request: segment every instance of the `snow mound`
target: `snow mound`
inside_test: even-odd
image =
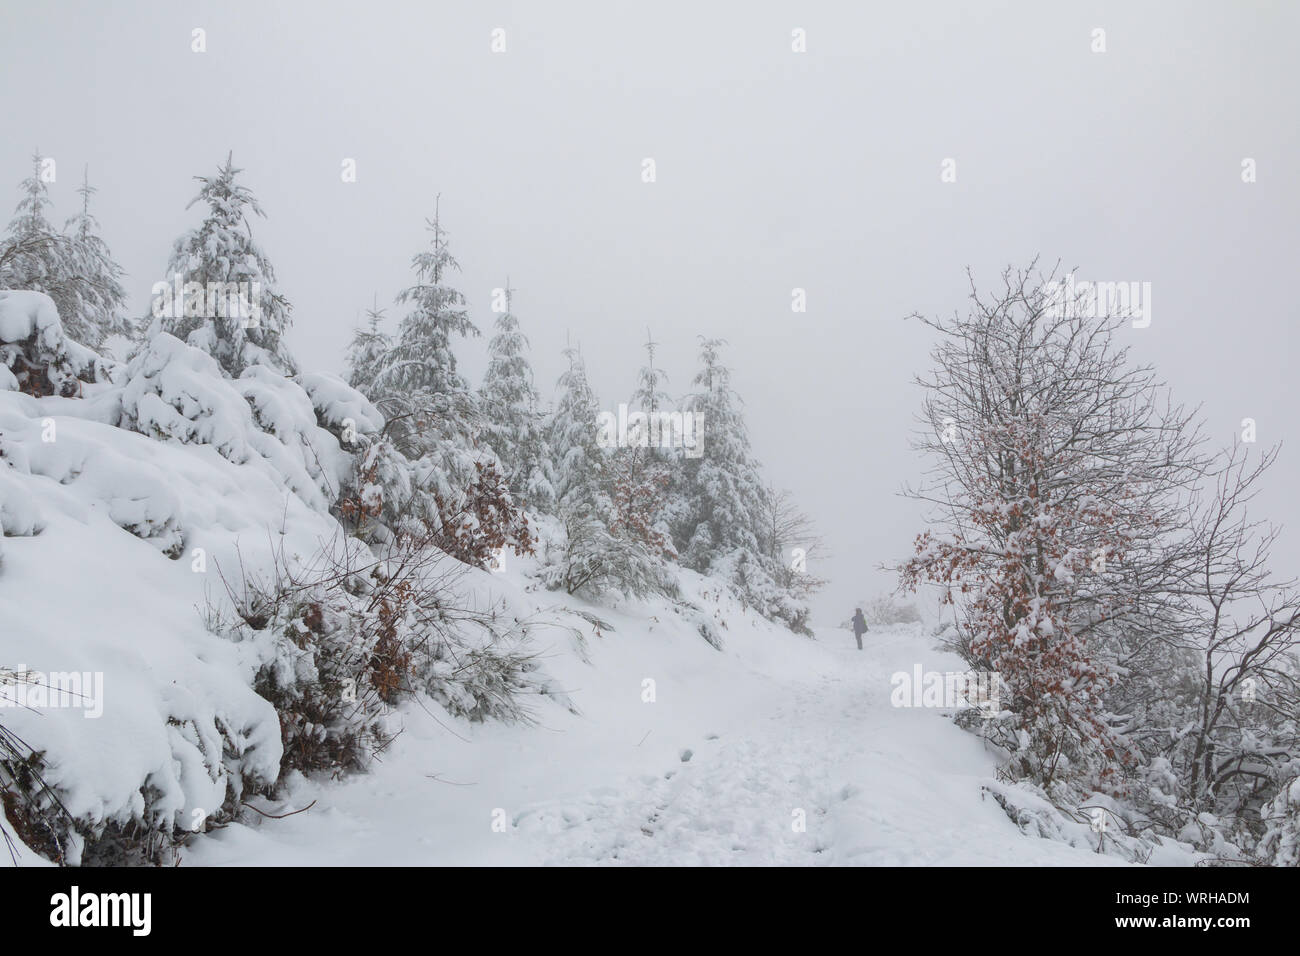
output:
[[[349,473],[352,458],[331,432],[317,424],[317,413],[311,394],[300,384],[265,366],[251,366],[237,380],[224,379],[214,358],[166,333],[159,333],[127,367],[121,398],[121,426],[150,437],[213,447],[220,456],[236,464],[244,464],[261,457],[278,477],[313,510],[325,512]],[[347,408],[360,415],[372,431],[382,426],[382,417],[355,390],[350,397],[340,392],[348,387],[340,382],[328,397],[334,409]],[[318,393],[329,391],[317,385]]]
[[[48,295],[39,292],[0,290],[0,391],[27,391],[32,393],[71,396],[81,394],[83,382],[100,382],[110,380],[118,365],[71,340],[65,335],[54,304]]]

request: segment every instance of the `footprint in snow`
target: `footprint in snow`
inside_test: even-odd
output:
[[[686,749],[680,752],[680,759],[682,763],[690,761],[693,756],[693,751],[689,749]]]

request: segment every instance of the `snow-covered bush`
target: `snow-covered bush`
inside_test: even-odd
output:
[[[672,590],[672,582],[663,565],[649,554],[640,543],[614,535],[596,513],[562,505],[560,520],[561,535],[544,539],[543,563],[538,576],[547,588],[597,600],[610,593],[640,598],[652,592],[667,593]]]
[[[873,598],[859,603],[868,624],[872,626],[887,626],[901,624],[921,623],[923,619],[921,613],[915,603],[900,601],[892,594],[881,594]],[[845,627],[852,627],[847,622]]]
[[[1266,862],[1279,866],[1300,867],[1300,777],[1296,777],[1283,786],[1274,799],[1266,805],[1262,815],[1266,826],[1265,835],[1260,843],[1259,849]]]
[[[253,686],[279,714],[284,754],[280,777],[293,771],[338,773],[365,768],[393,737],[399,726],[392,713],[398,704],[421,692],[466,719],[526,719],[519,695],[535,690],[530,655],[521,649],[518,629],[492,606],[476,612],[458,587],[466,568],[424,539],[400,536],[377,555],[356,538],[342,535],[297,568],[280,555],[272,580],[247,580],[229,587],[229,615],[214,608],[208,626],[222,638],[262,648]]]
[[[29,291],[0,291],[0,390],[14,390],[38,397],[50,395],[77,397],[83,393],[83,384],[108,381],[117,365],[68,338],[65,334],[53,301],[44,293]]]

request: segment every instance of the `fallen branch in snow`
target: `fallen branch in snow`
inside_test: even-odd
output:
[[[257,812],[264,817],[272,819],[283,819],[306,811],[312,808],[317,801],[313,800],[310,804],[300,809],[283,814],[271,814],[261,810],[252,804],[246,801],[241,801],[241,805],[245,806]]]

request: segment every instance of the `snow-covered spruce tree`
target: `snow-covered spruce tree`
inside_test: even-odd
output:
[[[615,483],[614,500],[621,524],[644,529],[643,536],[652,550],[674,560],[678,557],[672,533],[673,518],[687,511],[686,499],[681,489],[682,449],[664,448],[651,443],[647,434],[642,444],[637,443],[638,432],[629,426],[630,447],[619,450],[614,459]],[[668,381],[667,374],[655,364],[656,343],[647,328],[646,352],[648,361],[639,369],[637,383],[630,402],[630,410],[644,412],[652,422],[671,410],[672,398],[662,386]]]
[[[135,327],[126,314],[126,293],[120,281],[123,271],[113,258],[107,245],[99,234],[99,223],[89,210],[89,201],[97,190],[89,184],[87,169],[78,192],[82,199],[82,209],[66,222],[68,260],[67,267],[73,278],[66,291],[68,315],[63,321],[65,330],[71,338],[101,353],[109,336],[131,337]]]
[[[1187,519],[1189,486],[1206,464],[1190,413],[1168,402],[1150,367],[1132,365],[1113,339],[1127,318],[1054,303],[1050,276],[1036,278],[1031,269],[1003,273],[1003,289],[985,298],[972,287],[972,312],[949,321],[919,318],[938,333],[932,376],[917,379],[926,391],[919,448],[935,463],[922,486],[907,493],[931,505],[930,530],[917,538],[914,555],[900,568],[905,585],[939,584],[962,613],[957,647],[974,667],[1001,675],[1003,717],[974,722],[1010,755],[1009,773],[1049,788],[1059,783],[1064,800],[1098,786],[1118,791],[1122,773],[1138,764],[1132,720],[1112,712],[1106,701],[1129,679],[1132,662],[1178,633],[1174,601],[1177,572],[1170,548]]]
[[[382,328],[385,318],[385,310],[378,307],[376,295],[372,308],[366,312],[366,326],[355,329],[345,357],[348,384],[365,394],[369,394],[375,379],[393,346],[392,338]]]
[[[33,156],[33,173],[20,184],[21,197],[0,250],[0,288],[43,292],[53,300],[65,332],[77,342],[94,347],[87,339],[95,337],[92,329],[83,322],[75,291],[76,277],[70,239],[58,231],[49,221],[47,212],[52,205],[48,191],[47,178],[50,174],[52,160],[42,156],[38,150]]]
[[[377,363],[378,368],[366,394],[389,418],[389,433],[400,451],[413,461],[430,457],[442,472],[433,490],[447,498],[468,485],[474,474],[476,436],[480,429],[478,404],[464,377],[458,372],[452,337],[480,334],[469,318],[462,293],[447,283],[448,273],[460,269],[447,247],[446,233],[436,216],[427,222],[433,246],[416,254],[411,261],[416,274],[416,283],[400,292],[396,301],[412,307],[400,324],[396,342]]]
[[[212,355],[228,376],[237,377],[248,367],[263,365],[292,375],[297,369],[282,339],[291,324],[291,305],[277,289],[274,268],[253,237],[249,215],[266,216],[251,191],[235,179],[242,170],[234,166],[232,156],[211,176],[197,176],[201,189],[186,209],[202,202],[208,209],[200,226],[176,239],[167,268],[167,279],[154,287],[151,333],[156,327]],[[183,294],[174,294],[179,282]]]
[[[637,383],[631,399],[631,407],[650,413],[656,413],[669,407],[672,403],[671,397],[662,386],[668,382],[668,374],[655,365],[655,350],[657,346],[647,328],[647,340],[645,346],[647,353],[647,362],[639,369]]]
[[[598,403],[588,381],[580,352],[574,347],[565,350],[569,365],[559,382],[560,396],[550,424],[549,446],[553,455],[558,518],[563,528],[564,539],[549,546],[541,576],[548,587],[595,598],[614,590],[633,597],[669,587],[662,565],[635,535],[614,533],[617,513],[610,492],[612,477],[609,457],[599,443]]]
[[[482,412],[484,440],[496,455],[506,476],[511,493],[534,509],[544,512],[551,512],[555,506],[553,487],[545,466],[542,420],[538,410],[539,398],[527,353],[528,341],[512,311],[513,292],[508,285],[502,290],[502,308],[495,323],[495,333],[488,344],[489,363],[479,390],[479,399]]]
[[[398,304],[409,304],[413,307],[400,324],[398,341],[384,362],[375,387],[410,393],[425,389],[434,395],[468,391],[468,385],[457,369],[457,362],[452,345],[452,337],[476,336],[480,333],[467,314],[463,294],[446,282],[451,271],[459,271],[459,265],[450,253],[445,232],[436,213],[434,219],[426,221],[427,230],[432,234],[432,247],[415,254],[411,260],[417,281],[397,295]]]
[[[674,537],[683,563],[696,571],[725,578],[744,602],[766,618],[781,621],[797,632],[808,633],[809,607],[779,581],[783,568],[772,557],[772,547],[765,534],[766,492],[759,465],[752,454],[739,398],[730,385],[730,369],[720,361],[724,340],[701,337],[700,369],[693,380],[694,391],[684,405],[695,418],[696,450],[684,456],[682,486],[687,505],[675,518]]]
[[[482,419],[479,400],[459,371],[452,345],[453,337],[479,334],[466,313],[463,295],[448,283],[449,273],[459,268],[448,248],[445,234],[436,215],[428,224],[433,246],[412,257],[417,282],[400,293],[397,300],[412,307],[399,326],[397,341],[373,363],[376,370],[365,391],[387,418],[382,439],[411,464],[409,475],[398,479],[410,489],[390,488],[383,496],[390,529],[404,535],[432,533],[434,544],[467,563],[483,567],[491,553],[506,545],[521,553],[531,553],[532,540],[526,516],[511,495],[491,453],[479,447]]]
[[[703,455],[685,458],[683,469],[690,509],[674,530],[684,565],[706,574],[716,559],[737,548],[761,552],[755,532],[761,525],[763,489],[756,464],[752,459],[746,427],[738,407],[740,398],[730,389],[730,369],[720,363],[720,349],[726,342],[701,336],[700,367],[692,383],[696,390],[685,401],[685,410],[696,417],[696,441],[702,443]]]

